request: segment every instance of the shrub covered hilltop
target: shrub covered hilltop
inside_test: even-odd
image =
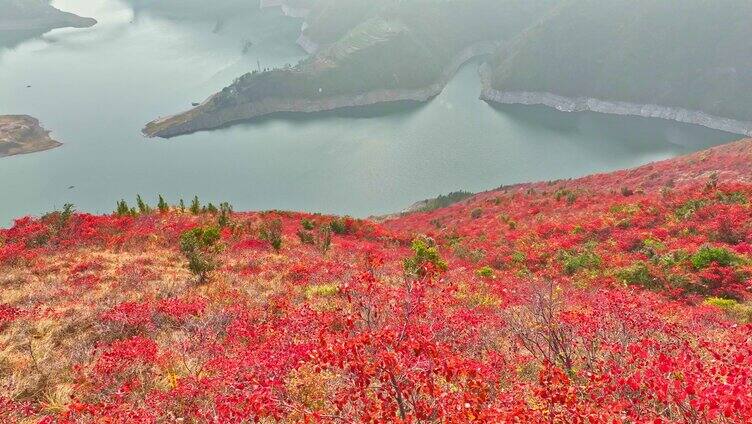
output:
[[[285,212],[237,213],[227,203],[215,208],[196,200],[178,206],[118,203],[118,212],[105,216],[76,213],[71,206],[39,218],[22,218],[0,233],[0,412],[1,422],[581,422],[636,423],[701,422],[738,423],[752,420],[752,310],[750,287],[752,270],[752,139],[636,169],[566,181],[546,182],[498,188],[444,208],[378,221]]]

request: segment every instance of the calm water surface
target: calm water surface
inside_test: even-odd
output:
[[[0,114],[27,114],[37,117],[64,146],[48,152],[0,159],[0,226],[21,215],[43,213],[69,202],[88,212],[110,212],[119,198],[132,199],[139,193],[150,199],[161,193],[172,202],[198,194],[204,201],[229,201],[238,209],[293,209],[363,216],[396,211],[417,200],[460,189],[478,191],[516,182],[573,177],[637,165],[694,151],[740,138],[735,135],[659,120],[606,116],[589,113],[566,114],[539,107],[507,106],[494,108],[478,100],[477,62],[467,64],[439,97],[424,105],[396,105],[304,116],[277,116],[211,132],[204,132],[165,141],[142,138],[139,128],[154,117],[183,110],[218,90],[249,69],[295,63],[304,55],[294,44],[301,22],[284,17],[276,10],[259,11],[255,7],[216,9],[215,2],[122,0],[56,0],[57,7],[97,19],[100,24],[88,29],[60,29],[11,47],[0,44]],[[224,0],[228,5],[253,3],[249,0]],[[170,11],[176,3],[186,6]]]

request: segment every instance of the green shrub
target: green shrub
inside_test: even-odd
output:
[[[226,202],[220,204],[218,220],[218,224],[220,228],[224,228],[230,226],[231,222],[231,216],[233,209],[231,205]]]
[[[412,276],[426,276],[425,265],[431,264],[435,270],[442,272],[447,270],[447,264],[440,256],[438,250],[434,243],[431,239],[424,237],[419,237],[412,241],[412,249],[415,256],[404,259],[404,269],[406,274]]]
[[[282,246],[282,223],[280,219],[275,219],[273,220],[262,223],[260,230],[260,237],[261,239],[269,242],[276,251],[280,251]]]
[[[503,213],[499,215],[499,219],[501,220],[508,225],[509,229],[513,230],[517,228],[517,223],[513,220],[512,220],[510,216],[504,213]]]
[[[525,264],[527,260],[527,257],[525,253],[520,251],[516,251],[512,254],[511,258],[514,263],[519,264]]]
[[[301,226],[302,226],[304,230],[310,231],[314,229],[315,228],[315,224],[312,220],[306,219],[302,219],[301,222]]]
[[[297,232],[297,234],[300,240],[303,244],[307,244],[314,245],[315,243],[315,238],[312,232],[302,229]]]
[[[340,289],[336,283],[330,283],[332,284],[327,284],[311,285],[305,288],[305,298],[310,299],[317,297],[331,297],[339,293]]]
[[[120,200],[117,204],[115,213],[116,215],[121,217],[128,216],[134,216],[137,214],[135,209],[129,207],[126,201],[124,200]]]
[[[201,213],[201,207],[200,202],[198,196],[194,196],[194,197],[191,203],[189,210],[193,215],[197,215]]]
[[[52,211],[43,215],[41,219],[44,223],[49,225],[48,231],[41,232],[31,239],[28,244],[30,246],[42,246],[48,243],[52,237],[56,237],[63,229],[67,227],[72,216],[75,211],[73,204],[66,203],[61,210]],[[2,246],[2,241],[0,238],[0,246]]]
[[[217,244],[220,238],[219,228],[213,227],[197,227],[182,234],[180,240],[180,246],[181,252],[185,255],[189,262],[189,268],[191,272],[199,277],[200,281],[205,281],[207,275],[217,267],[216,254],[218,249]]]
[[[564,252],[562,256],[563,265],[565,274],[569,275],[573,275],[582,270],[591,270],[600,268],[602,261],[598,255],[587,249],[586,251],[579,253]]]
[[[717,198],[721,203],[726,204],[739,204],[744,205],[749,203],[747,196],[742,192],[732,192],[728,193],[720,192],[717,193]]]
[[[631,203],[624,204],[617,204],[610,207],[609,211],[614,214],[618,214],[633,215],[641,211],[640,205]]]
[[[704,304],[717,307],[724,310],[730,310],[737,306],[738,304],[737,300],[714,297],[709,298],[705,299]]]
[[[575,203],[577,198],[576,194],[569,189],[561,188],[555,192],[554,196],[557,202],[564,198],[569,205]]]
[[[491,267],[487,266],[486,266],[476,270],[476,274],[481,277],[486,278],[492,278],[494,275],[494,271]]]
[[[65,203],[61,211],[58,213],[57,220],[54,224],[54,231],[58,232],[67,226],[74,212],[75,212],[74,205],[70,203]]]
[[[635,285],[643,287],[650,290],[659,290],[662,286],[661,281],[653,275],[647,265],[642,262],[637,262],[631,266],[618,270],[615,275],[620,281],[626,285]]]
[[[149,205],[145,203],[140,195],[137,195],[136,201],[139,213],[143,215],[144,214],[146,214],[151,213],[152,209]]]
[[[657,240],[648,238],[642,241],[639,251],[644,254],[650,258],[656,258],[660,252],[666,249],[666,245]]]
[[[680,219],[684,220],[689,219],[693,215],[699,210],[706,206],[707,201],[703,199],[694,199],[686,202],[675,211],[675,216]]]
[[[736,300],[716,297],[711,297],[706,299],[703,304],[716,307],[722,310],[732,319],[741,323],[746,324],[752,322],[752,306],[748,303],[740,303]]]
[[[337,218],[333,220],[332,220],[329,225],[332,231],[336,234],[343,235],[347,233],[348,229],[347,224],[345,218]]]
[[[167,203],[164,199],[162,195],[158,195],[158,203],[157,205],[158,209],[161,213],[165,213],[169,211],[169,206]]]
[[[322,255],[326,255],[326,253],[330,250],[332,241],[332,232],[331,227],[325,226],[319,229],[318,234],[317,246],[322,254]]]
[[[698,270],[704,269],[714,263],[715,263],[721,266],[731,266],[739,264],[741,260],[737,255],[724,248],[719,248],[706,246],[703,247],[691,257],[691,262],[694,268]]]
[[[181,251],[190,251],[198,249],[203,249],[213,247],[220,240],[220,233],[218,228],[211,226],[206,227],[198,227],[185,232],[181,236]]]

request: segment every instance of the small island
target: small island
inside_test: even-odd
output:
[[[0,115],[0,157],[3,157],[38,152],[52,149],[63,145],[49,136],[50,131],[46,130],[42,127],[37,119],[26,115]]]

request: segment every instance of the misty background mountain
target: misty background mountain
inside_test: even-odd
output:
[[[752,14],[752,2],[743,0],[706,1],[702,0],[576,0],[563,2],[494,56],[490,62],[493,69],[492,87],[499,90],[547,92],[569,97],[592,97],[600,99],[678,107],[745,121],[752,120],[752,36],[749,18]]]

